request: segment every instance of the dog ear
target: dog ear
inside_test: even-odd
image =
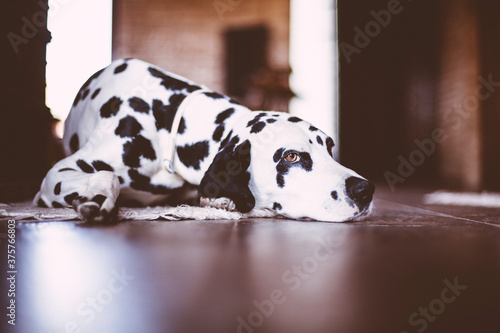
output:
[[[230,199],[235,203],[237,210],[243,213],[249,212],[255,205],[255,199],[249,188],[250,174],[248,170],[250,163],[250,155],[251,145],[248,139],[238,145],[231,144],[224,147],[215,157],[212,163],[202,179],[198,191],[201,196],[213,198],[226,197]]]

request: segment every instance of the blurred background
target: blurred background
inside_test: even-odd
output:
[[[0,12],[2,32],[0,88],[1,108],[1,138],[0,201],[28,200],[36,193],[45,174],[52,164],[62,157],[59,143],[64,121],[76,93],[89,76],[116,58],[138,57],[230,96],[254,110],[265,109],[289,112],[312,122],[333,137],[336,143],[338,161],[368,178],[394,191],[401,187],[415,186],[469,191],[500,190],[500,159],[498,151],[500,138],[500,62],[500,2],[484,0],[193,0],[26,0],[6,2]]]

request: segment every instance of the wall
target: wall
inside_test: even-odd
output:
[[[138,57],[218,91],[224,92],[224,42],[223,35],[227,28],[264,24],[269,27],[270,33],[268,62],[272,67],[288,67],[289,31],[289,0],[193,0],[179,1],[151,0],[147,1],[133,0],[114,0],[114,9],[113,58],[130,57]]]

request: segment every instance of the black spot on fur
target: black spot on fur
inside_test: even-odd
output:
[[[277,211],[282,210],[282,205],[279,203],[275,202],[273,205],[273,210]]]
[[[221,140],[224,130],[225,130],[225,126],[223,125],[219,125],[214,132],[212,138],[215,142],[219,142]]]
[[[188,167],[191,167],[196,170],[200,170],[200,164],[209,154],[209,142],[207,140],[195,143],[192,145],[186,145],[182,147],[177,147],[177,151],[179,158],[182,163]]]
[[[247,126],[247,128],[252,126],[256,124],[256,123],[260,121],[260,117],[255,117],[255,118],[251,120],[248,122],[246,128]]]
[[[215,124],[219,124],[219,125],[214,132],[212,137],[214,141],[219,142],[221,139],[225,129],[223,122],[227,119],[235,112],[235,108],[228,108],[217,115],[215,122]]]
[[[37,203],[38,206],[42,208],[48,208],[48,205],[41,199],[39,199]]]
[[[167,112],[171,118],[171,121],[169,117],[169,123],[167,129],[170,130],[176,113],[180,105],[184,100],[187,96],[183,94],[173,94],[169,99],[169,105],[165,108],[167,108]],[[184,118],[182,117],[180,122],[179,125],[178,133],[183,134],[186,128]]]
[[[73,171],[77,171],[75,169],[71,168],[63,168],[58,171],[58,172]]]
[[[92,81],[98,77],[102,73],[104,69],[101,69],[92,75],[82,86],[77,94],[73,103],[73,106],[76,106],[81,99],[85,91],[89,86]]]
[[[280,148],[278,149],[277,149],[273,156],[273,160],[275,163],[279,162],[279,160],[283,157],[283,153],[285,149],[286,148]]]
[[[285,180],[284,176],[289,173],[290,169],[296,167],[300,168],[308,172],[312,170],[313,163],[310,154],[306,152],[297,152],[293,151],[293,153],[298,154],[299,158],[296,162],[289,162],[283,157],[291,151],[285,151],[285,148],[280,148],[274,153],[273,159],[277,164],[276,168],[277,172],[277,176],[276,177],[278,186],[282,189],[285,185]]]
[[[68,205],[72,205],[74,199],[79,196],[78,192],[74,192],[70,194],[65,196],[64,199],[64,200]]]
[[[283,188],[285,185],[284,178],[284,174],[282,173],[278,173],[277,176],[277,183],[280,188]]]
[[[275,118],[269,118],[271,119],[268,119],[265,121],[269,124],[273,123],[277,121]]]
[[[239,143],[240,139],[238,135],[232,136],[232,129],[229,133],[221,143],[219,150],[221,150],[226,147],[230,145],[234,146]]]
[[[76,163],[77,165],[83,172],[88,173],[94,173],[94,171],[93,167],[88,164],[88,163],[81,159],[79,159]]]
[[[101,88],[97,88],[91,96],[91,99],[95,99],[100,92],[101,90]]]
[[[338,200],[338,195],[337,191],[333,191],[331,192],[331,196],[334,200]]]
[[[232,138],[231,139],[229,142],[230,145],[234,145],[238,144],[240,140],[239,136],[235,135],[237,136],[235,136]]]
[[[190,93],[195,91],[201,89],[201,87],[196,85],[189,85],[187,89],[188,90],[186,91]]]
[[[229,145],[217,154],[202,180],[198,189],[201,196],[208,197],[226,197],[232,199],[239,211],[244,213],[250,211],[255,205],[255,199],[249,188],[250,175],[248,168],[250,164],[251,154],[250,155],[251,146],[250,141],[246,140],[237,146]]]
[[[98,78],[102,72],[103,72],[105,68],[103,68],[95,73],[86,81],[82,87],[82,88],[86,89],[94,79]]]
[[[135,137],[140,133],[143,128],[140,124],[134,117],[130,116],[126,116],[120,120],[119,124],[115,131],[115,134],[121,137]]]
[[[109,171],[113,172],[114,170],[110,165],[100,160],[97,160],[92,162],[92,166],[98,171]]]
[[[81,98],[81,94],[80,92],[78,93],[77,94],[73,102],[73,107],[75,107],[79,102]]]
[[[138,97],[133,97],[129,99],[129,104],[132,109],[137,112],[142,113],[149,113],[150,109],[150,105],[142,99]]]
[[[221,143],[220,148],[219,150],[225,147],[231,138],[233,131],[231,130],[226,136]]]
[[[251,133],[259,133],[266,125],[266,123],[260,119],[268,114],[262,112],[257,115],[251,120],[247,123],[247,127],[251,127]]]
[[[123,177],[119,176],[118,175],[118,179],[120,184],[124,184],[125,181],[124,181]]]
[[[242,104],[232,98],[230,98],[229,101],[231,104],[240,105]]]
[[[55,208],[63,208],[63,205],[58,202],[54,201],[52,203],[52,207]]]
[[[70,148],[70,151],[73,153],[79,150],[79,138],[77,134],[78,133],[74,133],[71,137],[69,144]]]
[[[289,121],[293,123],[297,123],[302,121],[303,120],[297,117],[293,116],[293,117],[288,118],[288,122]]]
[[[328,137],[326,140],[326,147],[328,152],[333,159],[333,154],[334,142],[332,138]]]
[[[130,187],[134,189],[149,192],[155,194],[166,194],[170,192],[170,189],[162,185],[157,185],[151,184],[151,179],[145,175],[141,174],[135,169],[129,169],[128,173],[131,180]]]
[[[221,124],[235,112],[235,109],[233,108],[229,108],[217,115],[215,122],[215,124]]]
[[[170,131],[172,126],[173,121],[176,113],[180,105],[186,96],[187,95],[181,94],[173,94],[169,99],[169,104],[167,105],[163,104],[163,102],[157,99],[153,100],[153,107],[152,105],[153,112],[156,122],[156,126],[158,130],[163,129]],[[182,116],[179,126],[178,133],[183,134],[186,129],[185,121]]]
[[[250,133],[258,133],[262,131],[265,128],[266,124],[265,122],[256,122],[252,127]]]
[[[158,78],[162,80],[161,85],[165,87],[165,89],[170,90],[174,90],[176,91],[185,89],[189,92],[191,92],[202,88],[198,86],[190,84],[184,81],[179,80],[168,75],[164,73],[153,67],[149,67],[148,70],[152,76]]]
[[[260,122],[262,117],[266,116],[267,114],[263,112],[262,112],[258,114],[255,117],[247,123],[247,127],[250,127],[254,125],[258,122]]]
[[[217,92],[205,92],[204,94],[208,97],[209,97],[213,99],[224,99],[225,97],[225,96]]]
[[[156,159],[156,154],[153,148],[151,141],[147,139],[142,136],[138,136],[130,141],[126,142],[123,146],[123,153],[122,157],[124,165],[131,167],[140,167],[140,158],[141,156],[148,159],[152,161]]]
[[[317,139],[318,144],[323,145],[323,141],[321,137],[319,135],[316,137],[316,141]]]
[[[86,91],[85,89],[82,95],[82,98],[80,99],[84,100],[88,95],[90,91],[88,90],[90,89],[86,89]]]
[[[310,131],[313,132],[318,131],[318,127],[317,129],[316,127],[311,125],[309,128]]]
[[[114,96],[116,97],[112,97],[104,104],[103,104],[100,110],[101,117],[105,118],[109,118],[117,114],[119,110],[122,103],[122,100],[118,97]]]
[[[54,188],[54,193],[55,195],[59,195],[61,192],[61,187],[62,183],[60,182],[56,184]]]
[[[106,196],[100,194],[95,196],[90,200],[94,202],[95,202],[100,206],[102,206],[103,202],[106,200]]]
[[[127,68],[128,64],[126,62],[116,67],[114,71],[114,74],[117,74],[123,72]]]

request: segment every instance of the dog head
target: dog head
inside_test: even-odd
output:
[[[251,118],[242,123],[229,134],[221,144],[221,148],[202,180],[199,189],[201,196],[208,197],[226,197],[232,200],[239,211],[245,213],[255,209],[271,209],[284,216],[295,219],[308,218],[321,221],[342,222],[366,216],[371,212],[374,186],[358,174],[335,161],[333,157],[334,141],[320,130],[309,123],[298,118],[276,112],[260,112]]]

